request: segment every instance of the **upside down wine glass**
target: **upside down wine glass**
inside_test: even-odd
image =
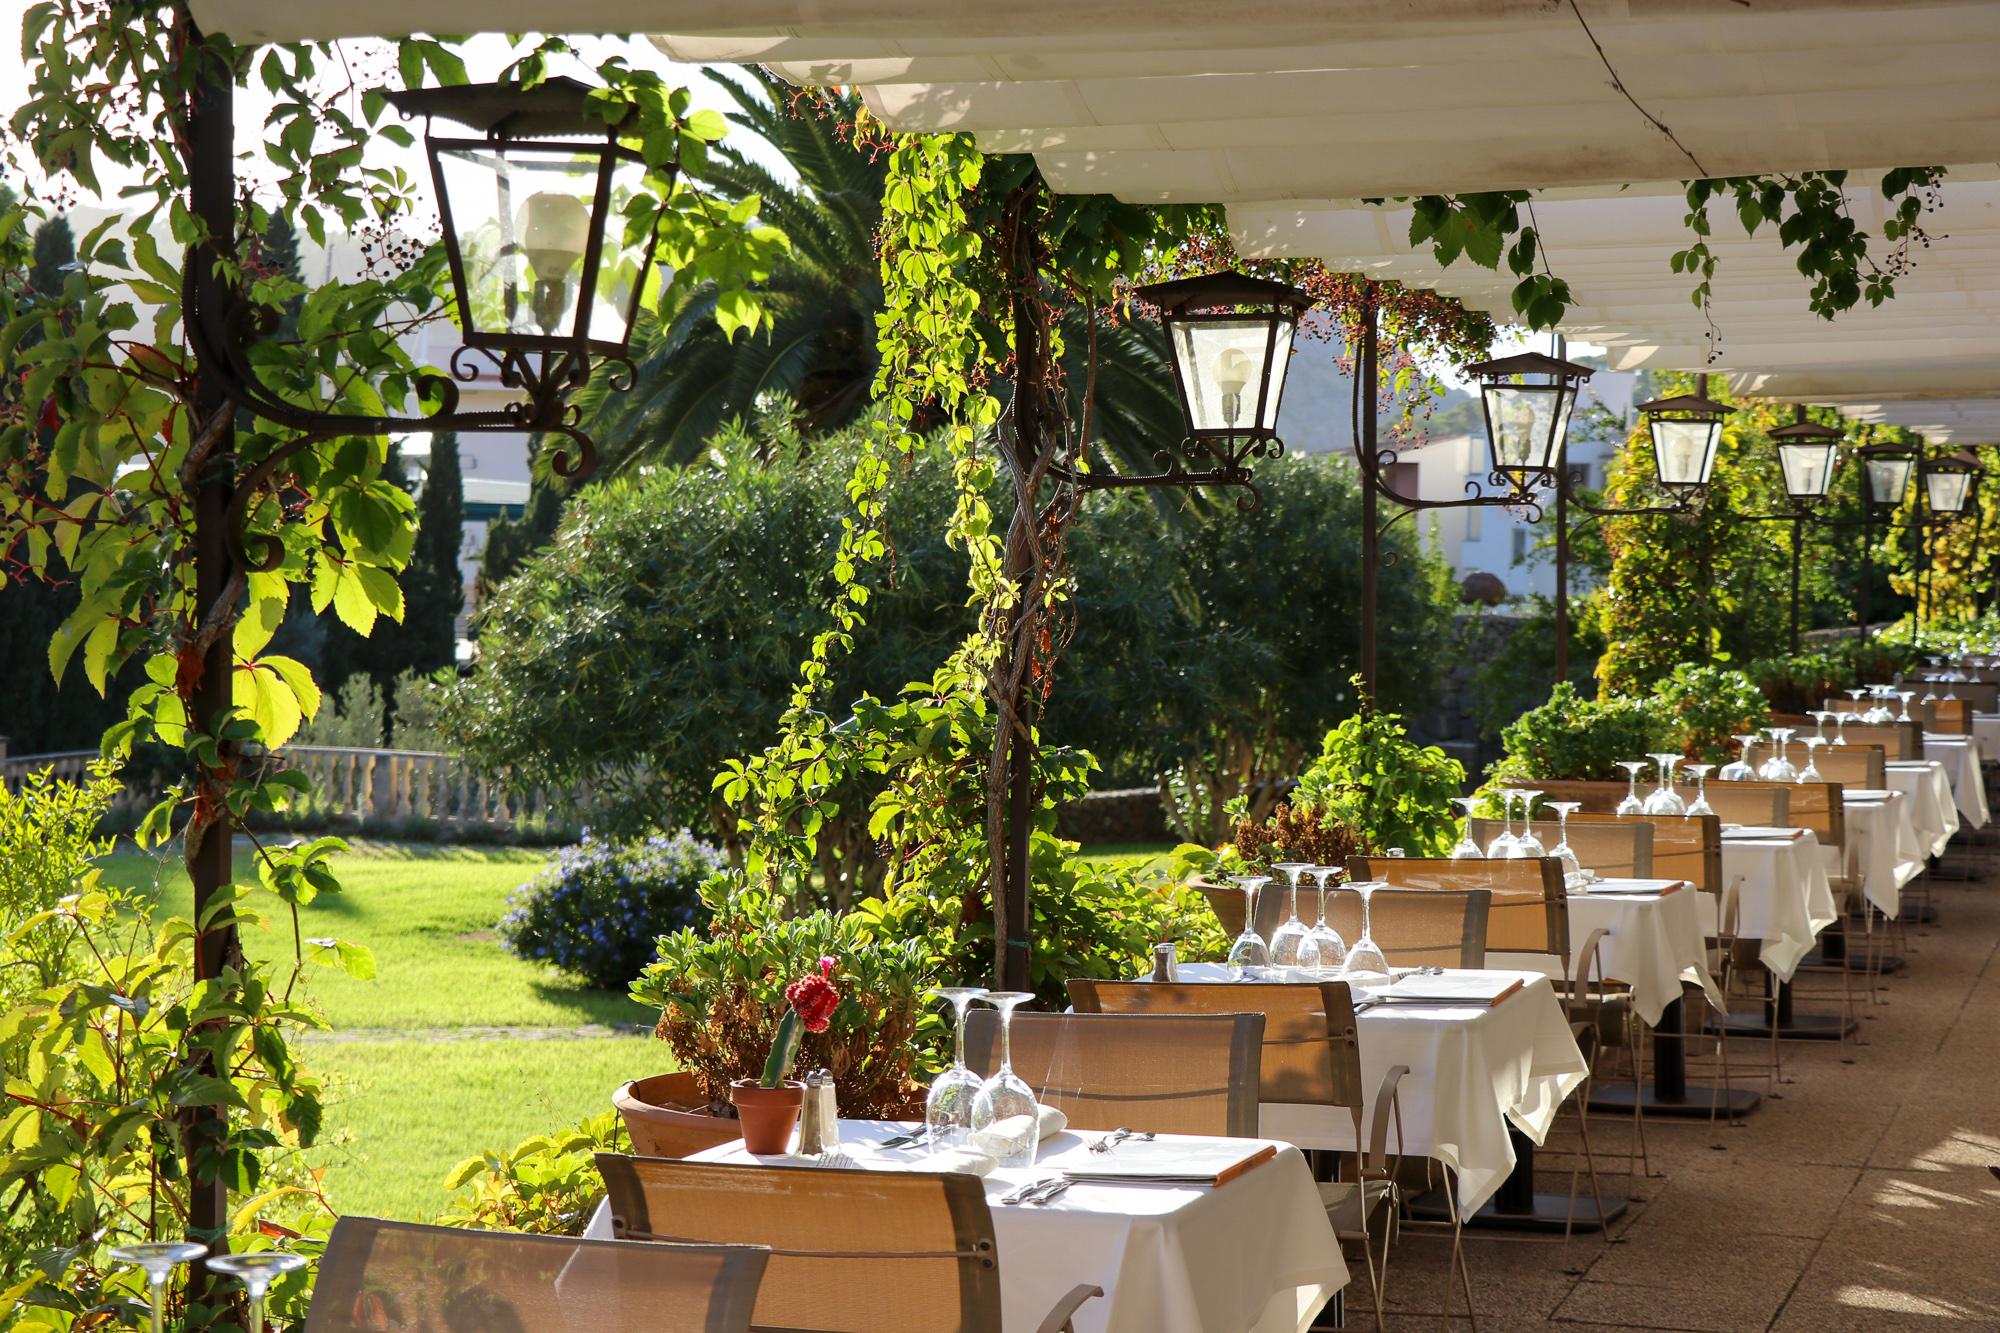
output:
[[[1901,712],[1896,720],[1905,723],[1914,721],[1909,709],[1910,702],[1916,695],[1911,691],[1897,691],[1896,695],[1901,701]]]
[[[935,1149],[959,1146],[970,1130],[973,1104],[984,1081],[967,1067],[965,1056],[965,1019],[969,1003],[988,994],[984,987],[939,987],[928,992],[931,996],[948,1000],[954,1008],[954,1064],[935,1079],[927,1096],[926,1109],[926,1127],[930,1144]]]
[[[1483,858],[1485,854],[1472,835],[1472,822],[1479,797],[1459,797],[1451,799],[1451,803],[1459,807],[1464,821],[1460,838],[1449,853],[1449,859],[1454,861]]]
[[[1370,905],[1373,892],[1384,885],[1382,881],[1355,881],[1351,886],[1361,897],[1363,910],[1362,935],[1346,955],[1344,974],[1349,977],[1360,978],[1388,977],[1389,969],[1385,955],[1372,939]]]
[[[1842,747],[1847,745],[1844,735],[1845,728],[1851,715],[1845,712],[1836,712],[1834,716],[1836,734],[1830,744],[1835,747]]]
[[[1616,808],[1615,813],[1622,816],[1635,815],[1644,813],[1644,803],[1637,793],[1636,786],[1640,774],[1647,766],[1646,761],[1617,761],[1617,765],[1628,772],[1628,791],[1625,797]]]
[[[1815,719],[1817,724],[1817,734],[1822,744],[1828,743],[1828,738],[1826,734],[1826,725],[1829,718],[1836,715],[1826,710],[1811,710],[1808,715]]]
[[[1660,774],[1659,786],[1644,801],[1643,813],[1651,815],[1685,815],[1686,809],[1685,802],[1674,789],[1674,768],[1681,757],[1677,752],[1651,753],[1650,758],[1658,765]]]
[[[208,1254],[207,1246],[191,1242],[143,1242],[114,1247],[109,1253],[112,1260],[136,1265],[145,1271],[148,1284],[152,1333],[163,1333],[165,1289],[175,1268]]]
[[[1801,739],[1808,751],[1808,764],[1799,774],[1797,780],[1801,784],[1824,781],[1816,767],[1815,754],[1818,747],[1823,743],[1823,739],[1817,736],[1808,736]]]
[[[1540,858],[1546,855],[1546,849],[1532,828],[1532,809],[1534,802],[1540,799],[1543,794],[1540,790],[1515,789],[1513,794],[1522,800],[1523,828],[1521,834],[1516,837],[1514,850],[1509,854],[1512,859]]]
[[[1315,965],[1324,974],[1344,966],[1347,950],[1341,935],[1328,923],[1326,913],[1328,895],[1346,873],[1343,867],[1321,866],[1315,869],[1319,884],[1319,908],[1316,922],[1309,932],[1308,941],[1314,951]]]
[[[1758,770],[1759,777],[1766,781],[1795,782],[1798,776],[1797,770],[1787,757],[1788,744],[1794,732],[1789,728],[1774,728],[1769,731],[1774,744],[1774,753]]]
[[[244,1284],[249,1298],[249,1315],[247,1333],[263,1333],[265,1296],[271,1284],[285,1273],[307,1266],[308,1258],[300,1254],[276,1250],[212,1256],[206,1260],[207,1266],[213,1271],[236,1277]]]
[[[1758,775],[1749,761],[1753,747],[1761,737],[1757,734],[1739,734],[1732,737],[1741,747],[1738,759],[1724,766],[1717,775],[1719,780],[1727,782],[1752,780]]]
[[[973,1134],[981,1136],[982,1147],[1004,1167],[1030,1167],[1034,1164],[1039,1136],[1038,1123],[1039,1109],[1034,1090],[1014,1073],[1011,1066],[1011,1016],[1017,1005],[1035,998],[1031,992],[989,991],[978,998],[995,1007],[1000,1013],[1000,1064],[994,1076],[983,1083],[973,1101],[971,1121]]]
[[[1583,869],[1577,856],[1567,840],[1567,820],[1571,813],[1580,808],[1582,803],[1575,801],[1549,802],[1549,808],[1555,811],[1558,819],[1559,839],[1557,845],[1547,853],[1563,865],[1566,883],[1583,879]]]
[[[1512,799],[1515,789],[1499,788],[1496,793],[1502,809],[1503,821],[1503,831],[1488,843],[1485,854],[1489,859],[1504,859],[1512,856],[1516,839],[1512,829]]]
[[[1686,771],[1695,781],[1697,785],[1696,800],[1689,804],[1685,813],[1686,817],[1715,814],[1713,807],[1707,802],[1705,792],[1705,778],[1715,766],[1710,763],[1697,763],[1687,765]]]
[[[1271,962],[1268,945],[1255,928],[1257,892],[1270,881],[1269,876],[1234,876],[1231,881],[1244,891],[1245,899],[1245,913],[1243,929],[1232,945],[1227,958],[1227,963],[1232,979],[1240,981],[1259,978]]]
[[[1273,869],[1284,873],[1289,880],[1288,917],[1274,932],[1268,944],[1272,965],[1280,967],[1295,967],[1308,965],[1301,959],[1301,950],[1310,932],[1298,915],[1298,886],[1300,874],[1312,868],[1310,863],[1288,863],[1275,863]]]

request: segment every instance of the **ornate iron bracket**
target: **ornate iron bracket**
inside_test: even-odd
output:
[[[1051,463],[1048,474],[1083,491],[1156,487],[1240,487],[1245,493],[1236,498],[1236,506],[1241,513],[1254,512],[1261,504],[1262,497],[1250,466],[1252,461],[1273,460],[1284,456],[1284,442],[1273,437],[1246,437],[1223,440],[1190,437],[1182,442],[1181,455],[1167,450],[1154,451],[1153,458],[1160,471],[1146,474],[1124,474],[1078,470],[1060,462]],[[1190,471],[1182,460],[1182,454],[1193,460],[1214,459],[1214,466]]]
[[[402,433],[487,432],[554,434],[567,442],[550,457],[552,472],[567,480],[581,479],[595,469],[596,445],[581,428],[581,411],[566,399],[602,366],[612,367],[612,390],[629,390],[637,376],[629,358],[585,355],[569,348],[530,353],[459,346],[450,356],[449,375],[421,374],[415,380],[418,396],[436,406],[424,415],[331,413],[290,403],[262,381],[248,357],[252,342],[273,332],[275,314],[240,297],[225,300],[221,309],[204,308],[196,293],[203,284],[189,283],[189,335],[204,376],[218,380],[227,399],[238,409],[282,428],[300,432],[253,465],[237,482],[230,502],[228,540],[233,557],[246,572],[269,572],[282,560],[282,545],[275,536],[247,532],[248,518],[259,497],[283,474],[283,464],[311,446],[338,438]],[[500,385],[524,396],[493,410],[460,410],[461,385],[478,382],[483,368],[478,357],[497,371]]]

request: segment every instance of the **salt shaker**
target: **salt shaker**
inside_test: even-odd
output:
[[[834,1079],[827,1069],[818,1069],[807,1076],[801,1111],[801,1122],[798,1151],[802,1155],[816,1155],[828,1152],[839,1145],[838,1112]]]

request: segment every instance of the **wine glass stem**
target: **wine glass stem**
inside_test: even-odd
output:
[[[1001,1061],[998,1075],[1002,1077],[1011,1075],[1011,1017],[1014,1005],[1009,1004],[1000,1010]]]
[[[252,1293],[248,1304],[249,1316],[247,1333],[263,1333],[264,1325],[264,1295],[262,1291]]]
[[[1372,943],[1371,906],[1372,902],[1372,892],[1362,894],[1363,912],[1363,937]]]
[[[164,1303],[167,1274],[149,1275],[149,1288],[151,1307],[151,1323],[152,1333],[164,1333]]]
[[[1295,921],[1299,920],[1297,907],[1298,879],[1295,873],[1291,878],[1289,887],[1288,916],[1288,921]]]
[[[965,1018],[970,997],[960,996],[954,998],[955,1016],[955,1036],[954,1069],[961,1072],[966,1070],[965,1047]]]

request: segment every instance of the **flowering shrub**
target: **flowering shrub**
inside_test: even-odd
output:
[[[623,990],[653,960],[657,938],[706,921],[707,913],[699,898],[700,885],[726,866],[723,854],[684,832],[625,843],[594,837],[586,828],[582,842],[563,849],[549,868],[514,894],[499,929],[508,948],[523,958],[552,964],[601,989]]]

